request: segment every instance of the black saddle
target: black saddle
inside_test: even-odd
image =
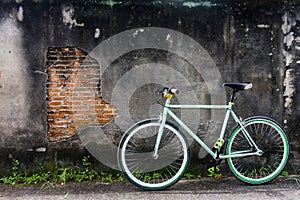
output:
[[[232,88],[235,92],[242,90],[248,90],[252,88],[253,86],[251,82],[243,82],[241,83],[225,83],[223,84],[224,86]]]

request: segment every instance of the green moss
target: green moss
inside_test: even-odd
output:
[[[115,0],[80,0],[81,3],[85,5],[92,5],[90,4],[97,5],[104,5],[112,7],[115,5],[123,4],[123,2]]]
[[[209,8],[217,6],[222,6],[219,4],[209,2],[211,1],[206,1],[194,2],[190,1],[188,2],[184,2],[182,5],[185,7],[191,8],[198,7],[205,7]]]

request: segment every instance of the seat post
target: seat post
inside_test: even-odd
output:
[[[239,91],[235,89],[234,88],[231,96],[230,101],[232,103],[233,103],[235,99],[235,93]]]

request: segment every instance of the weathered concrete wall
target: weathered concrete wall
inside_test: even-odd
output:
[[[36,51],[36,46],[44,45],[39,43],[39,37],[31,37],[30,31],[23,23],[24,18],[21,6],[9,5],[1,6],[1,15],[0,27],[1,31],[0,38],[1,57],[0,55],[1,77],[1,120],[0,124],[1,134],[0,138],[1,144],[1,148],[25,148],[34,146],[38,144],[41,145],[46,144],[45,136],[46,126],[45,106],[42,102],[46,99],[44,93],[45,89],[43,83],[46,79],[46,74],[40,73],[39,69],[42,69],[44,64],[43,55],[41,51]]]
[[[299,7],[295,6],[291,6],[291,9],[285,11],[283,18],[282,30],[283,36],[283,47],[282,49],[283,53],[285,74],[283,82],[285,89],[283,94],[285,99],[284,110],[284,114],[286,117],[286,123],[288,127],[295,152],[299,153],[300,146],[299,141],[299,93],[299,63],[300,65],[299,58],[299,34],[300,36],[299,27],[300,18],[299,16],[300,12]]]
[[[49,122],[49,92],[46,87],[49,82],[49,61],[53,61],[47,54],[50,48],[61,48],[65,47],[76,48],[85,52],[90,52],[103,42],[114,35],[130,29],[144,27],[162,27],[180,32],[191,38],[201,46],[203,55],[209,55],[207,59],[199,56],[200,66],[208,62],[216,66],[224,82],[237,81],[252,81],[255,85],[251,92],[239,94],[236,110],[242,117],[254,115],[267,115],[284,124],[292,140],[294,158],[299,161],[299,99],[298,93],[299,37],[299,4],[295,1],[212,1],[185,1],[181,0],[159,1],[103,1],[99,0],[73,1],[46,0],[34,1],[21,1],[7,0],[0,3],[0,125],[0,149],[18,149],[22,152],[32,151],[39,147],[45,147],[46,152],[67,149],[79,150],[83,148],[80,139],[72,133],[61,137],[59,133],[49,136],[49,131],[52,126]],[[166,82],[172,84],[180,79],[184,89],[194,91],[197,103],[213,103],[206,80],[192,62],[180,55],[185,55],[184,44],[170,44],[165,49],[136,49],[116,58],[105,71],[99,71],[102,75],[97,94],[110,104],[114,99],[113,91],[119,86],[119,81],[126,78],[126,73],[143,68],[145,77],[153,80],[157,74],[148,72],[155,62],[160,64],[155,67],[166,66],[179,73],[179,79],[173,80],[171,76]],[[157,114],[157,102],[153,90],[162,87],[161,83],[154,83],[137,87],[128,100],[119,102],[128,105],[128,112],[134,121]],[[200,119],[205,121],[199,125],[199,134],[205,135],[212,115],[207,112],[200,112]],[[106,131],[110,138],[119,138],[122,131],[119,131],[117,121],[112,121]],[[121,46],[112,46],[107,49],[107,53],[116,53]],[[134,83],[122,85],[124,94]],[[74,126],[75,122],[71,120],[63,127]],[[69,64],[65,62],[61,67],[68,68]],[[134,34],[143,34],[143,28]],[[190,56],[198,53],[191,49]],[[48,138],[56,138],[54,144]],[[123,107],[115,108],[122,113]],[[175,49],[178,54],[167,50]],[[63,120],[69,116],[61,115]]]

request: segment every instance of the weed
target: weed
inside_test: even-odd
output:
[[[124,181],[125,179],[125,178],[122,174],[118,173],[117,175],[116,173],[116,179],[119,181]]]
[[[292,177],[285,180],[288,181],[295,181],[298,187],[300,187],[300,178],[298,177]]]
[[[292,167],[293,171],[295,174],[299,174],[300,170],[300,168],[299,163],[292,162],[290,166]]]
[[[12,175],[6,177],[2,177],[0,180],[4,182],[3,183],[7,184],[14,185],[18,183],[22,182],[23,176],[18,172],[20,163],[19,162],[16,158],[15,160],[11,154],[9,156],[10,160],[11,158],[12,165],[11,169],[12,171]]]
[[[19,184],[37,184],[42,183],[41,190],[44,190],[52,186],[57,183],[64,184],[71,181],[76,182],[99,180],[105,182],[112,182],[115,180],[122,181],[126,179],[121,174],[116,171],[112,170],[108,171],[102,171],[99,173],[92,167],[92,163],[89,160],[89,156],[82,158],[82,167],[76,166],[65,166],[65,164],[57,159],[57,154],[55,154],[54,159],[54,163],[53,167],[48,167],[47,170],[41,168],[39,172],[31,174],[21,173],[19,169],[20,162],[11,155],[9,157],[11,160],[11,175],[2,177],[0,179],[1,182],[12,185]]]
[[[185,173],[184,176],[186,179],[190,179],[189,180],[194,178],[196,176],[190,173]]]
[[[69,197],[70,193],[68,191],[65,195],[64,199],[67,199]]]
[[[288,176],[289,174],[290,173],[286,170],[283,170],[281,174],[283,176]]]
[[[37,184],[43,182],[48,182],[46,181],[50,180],[51,175],[48,171],[48,173],[37,173],[33,174],[30,176],[25,176],[24,179],[23,183],[29,185],[32,184]]]
[[[43,191],[49,188],[50,187],[54,188],[55,187],[54,183],[53,183],[49,181],[48,181],[43,184],[42,185],[40,188],[41,191]]]

